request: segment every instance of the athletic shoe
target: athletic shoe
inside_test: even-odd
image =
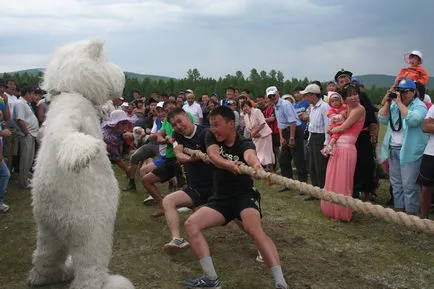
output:
[[[147,197],[149,198],[144,199],[143,204],[146,205],[150,204],[155,203],[155,201],[153,197],[151,196]]]
[[[191,209],[187,207],[181,207],[176,210],[180,213],[183,213],[191,211]]]
[[[183,285],[191,289],[205,289],[209,288],[220,289],[222,288],[220,280],[218,278],[215,280],[211,280],[205,275],[198,279],[189,280],[185,280],[183,281]]]
[[[3,203],[0,203],[0,213],[5,213],[9,211],[9,206]]]
[[[166,253],[176,253],[181,251],[184,249],[188,248],[190,245],[185,239],[181,238],[173,238],[169,243],[165,244],[163,248]]]
[[[261,254],[258,252],[258,254],[256,258],[256,261],[262,263],[264,263],[264,260]]]
[[[124,192],[136,192],[136,185],[133,183],[130,184],[126,187],[121,190]]]

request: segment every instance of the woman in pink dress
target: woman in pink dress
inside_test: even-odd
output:
[[[263,114],[260,109],[253,108],[251,102],[246,101],[241,104],[242,111],[244,112],[244,120],[246,128],[249,133],[256,148],[257,155],[262,165],[272,171],[274,167],[275,157],[273,151],[272,136],[272,132],[271,128],[267,125]]]
[[[352,196],[353,190],[354,175],[356,166],[357,152],[355,145],[359,134],[362,129],[365,118],[365,109],[360,103],[358,92],[358,87],[353,84],[348,84],[343,89],[343,93],[342,97],[348,106],[349,111],[348,116],[343,124],[330,130],[330,134],[341,133],[340,137],[337,141],[334,148],[334,153],[330,157],[327,165],[325,186],[325,190],[348,196]],[[321,200],[321,209],[323,214],[330,219],[339,220],[349,222],[352,218],[352,210],[348,208]]]

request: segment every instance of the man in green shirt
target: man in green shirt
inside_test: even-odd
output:
[[[175,177],[177,180],[177,187],[182,187],[185,183],[185,179],[180,165],[177,161],[173,148],[172,136],[174,131],[170,123],[166,118],[163,122],[161,129],[156,133],[154,137],[159,144],[167,144],[165,157],[163,163],[152,171],[143,177],[142,182],[144,186],[160,207],[161,208],[150,216],[157,218],[158,217],[164,216],[164,211],[162,203],[163,198],[159,189],[156,185],[158,183],[163,183]],[[172,101],[166,101],[163,106],[163,108],[167,114],[176,108],[176,102]],[[193,122],[193,117],[188,113],[191,121]]]

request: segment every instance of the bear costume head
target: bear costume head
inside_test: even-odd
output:
[[[79,93],[96,105],[101,105],[109,100],[121,97],[125,84],[125,75],[120,67],[109,62],[103,52],[103,41],[96,40],[73,43],[62,47],[56,51],[44,74],[44,79],[41,88],[48,92],[48,99],[52,100],[62,92]]]

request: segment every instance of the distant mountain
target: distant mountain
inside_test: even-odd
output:
[[[380,74],[366,74],[368,75],[363,75],[357,76],[365,86],[365,87],[370,88],[375,85],[378,88],[389,88],[393,83],[395,79],[395,76],[386,75]],[[429,89],[434,89],[434,77],[430,77],[430,80],[427,87]]]
[[[169,80],[172,78],[170,77],[162,76],[146,74],[142,74],[130,72],[125,72],[127,78],[136,78],[140,81],[141,81],[146,78],[150,78],[152,80]],[[22,74],[26,73],[33,76],[34,75],[38,75],[38,74],[45,69],[41,68],[35,68],[33,69],[29,69],[11,72],[7,72],[8,75],[19,73],[17,74]],[[5,73],[0,73],[0,78],[3,74]]]

